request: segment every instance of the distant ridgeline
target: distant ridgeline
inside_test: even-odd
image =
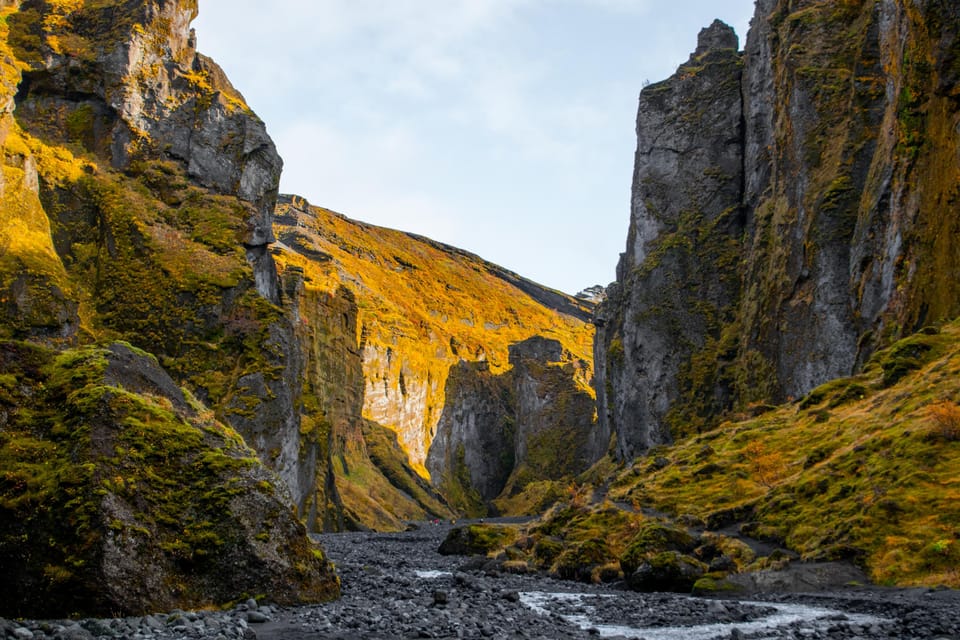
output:
[[[274,253],[306,356],[301,432],[312,430],[330,446],[324,462],[335,504],[324,509],[327,527],[358,526],[395,529],[405,519],[466,513],[483,515],[492,499],[515,496],[533,482],[537,501],[550,500],[565,477],[567,482],[607,452],[609,438],[598,431],[591,380],[593,327],[586,322],[592,311],[590,303],[542,287],[464,251],[417,236],[357,222],[293,196],[282,196],[276,212]],[[524,508],[528,505],[503,503],[501,509]]]
[[[593,302],[554,292],[460,250],[421,238],[354,222],[293,197],[276,200],[282,162],[262,124],[214,62],[198,53],[190,24],[198,10],[196,0],[26,0],[0,3],[0,144],[3,150],[0,184],[0,536],[0,616],[114,613],[212,605],[259,592],[286,604],[334,597],[339,585],[321,550],[309,542],[307,529],[402,528],[405,520],[486,512],[497,498],[502,509],[535,510],[607,451],[609,438],[597,427],[592,378]]]

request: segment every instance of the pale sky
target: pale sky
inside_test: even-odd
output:
[[[719,17],[737,30],[743,48],[753,0],[243,0],[200,0],[200,15],[195,24],[199,51],[214,58],[265,123],[285,163],[280,189],[358,220],[417,233],[468,250],[544,285],[570,293],[614,280],[614,267],[626,241],[635,137],[636,98],[644,83],[665,79],[695,50],[698,31]]]

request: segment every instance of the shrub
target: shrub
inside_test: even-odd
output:
[[[930,418],[934,427],[934,434],[946,441],[952,442],[960,440],[960,406],[951,401],[945,401],[930,405],[929,410]]]
[[[785,459],[779,452],[767,450],[763,443],[754,440],[745,447],[744,453],[751,466],[754,479],[760,484],[767,488],[771,488],[775,483],[781,479],[786,463]]]

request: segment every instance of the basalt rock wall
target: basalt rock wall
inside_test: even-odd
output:
[[[10,574],[4,599],[7,615],[130,612],[220,604],[246,593],[275,592],[290,603],[335,597],[338,582],[291,507],[310,504],[317,446],[301,432],[299,416],[305,360],[293,314],[284,306],[269,243],[281,162],[262,124],[212,61],[197,53],[189,24],[198,10],[193,0],[90,2],[26,0],[0,6],[0,142],[3,146],[0,231],[0,337],[10,355],[2,361],[0,453],[6,478],[0,486],[0,550]],[[83,345],[117,343],[132,344],[103,351]]]
[[[530,482],[574,477],[606,453],[608,441],[597,429],[593,396],[576,384],[578,361],[555,340],[534,336],[509,347],[511,370],[495,375],[486,364],[461,362],[452,369],[447,381],[444,409],[426,462],[433,481],[467,512],[485,513],[486,505],[499,496],[517,494]]]
[[[715,426],[725,414],[757,404],[799,398],[819,384],[855,372],[878,347],[920,328],[955,317],[960,309],[958,285],[958,122],[958,9],[954,3],[857,0],[826,2],[759,0],[744,52],[737,53],[733,31],[717,23],[702,32],[698,49],[671,79],[642,90],[638,120],[638,145],[628,241],[606,303],[599,308],[595,358],[601,423],[617,435],[619,456],[628,458],[675,437]]]

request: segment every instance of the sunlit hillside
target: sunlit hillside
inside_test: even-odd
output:
[[[343,285],[354,292],[358,307],[357,340],[363,347],[365,389],[362,416],[396,431],[415,468],[425,475],[423,464],[444,405],[445,386],[450,368],[461,361],[486,361],[492,374],[508,370],[508,347],[535,335],[558,339],[576,362],[574,375],[584,389],[591,389],[593,327],[586,320],[591,310],[587,303],[567,295],[540,287],[469,253],[416,236],[355,221],[295,197],[281,199],[275,219],[276,259],[282,272],[294,267],[302,269],[306,288],[330,292]]]
[[[563,540],[566,548],[579,549],[581,523],[604,519],[606,540],[627,540],[594,563],[619,560],[639,524],[635,517],[602,516],[615,507],[627,514],[644,513],[652,520],[662,517],[676,525],[777,543],[807,561],[848,560],[862,566],[877,584],[960,586],[960,331],[960,323],[954,322],[939,330],[930,328],[877,353],[859,375],[826,383],[797,402],[780,407],[757,406],[712,430],[657,449],[614,471],[609,460],[581,479],[580,496],[604,497],[596,512],[556,510],[541,528]],[[770,566],[770,558],[749,568]],[[649,553],[664,551],[653,545]]]

